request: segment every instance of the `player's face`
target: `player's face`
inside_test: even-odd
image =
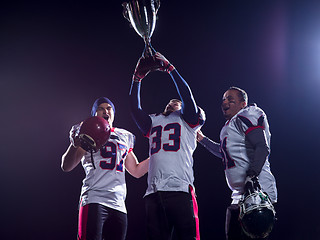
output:
[[[240,99],[239,94],[237,90],[229,90],[224,93],[221,106],[224,117],[228,120],[229,120],[240,111],[240,110],[246,106],[246,103]]]
[[[103,118],[107,120],[111,127],[114,120],[114,112],[112,106],[108,103],[103,103],[98,106],[95,116],[103,117]]]
[[[181,102],[179,101],[174,100],[170,100],[170,101],[166,106],[164,111],[163,114],[167,116],[168,115],[171,113],[181,109]]]

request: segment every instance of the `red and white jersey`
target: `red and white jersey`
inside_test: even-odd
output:
[[[148,176],[148,186],[145,196],[158,191],[178,191],[189,192],[189,185],[193,186],[194,177],[193,172],[193,153],[197,145],[196,138],[196,133],[204,123],[205,117],[204,113],[199,107],[200,111],[198,124],[194,125],[190,125],[183,120],[181,113],[181,111],[176,111],[167,116],[162,114],[156,115],[154,114],[150,115],[152,122],[151,129],[147,137],[149,138],[149,154],[150,158]]]
[[[244,185],[246,177],[246,171],[248,170],[250,161],[249,159],[253,159],[254,150],[245,140],[245,136],[252,130],[256,128],[263,128],[269,148],[270,148],[270,141],[271,135],[269,130],[269,126],[266,115],[263,110],[255,106],[248,106],[240,111],[227,122],[220,132],[220,144],[222,152],[226,179],[229,187],[232,191],[233,204],[237,204],[244,192]],[[277,192],[275,179],[270,170],[270,163],[267,159],[259,176],[259,181],[263,191],[267,192],[272,202],[277,202]]]
[[[81,206],[91,203],[98,203],[116,210],[126,213],[125,201],[126,195],[125,168],[124,164],[127,154],[134,148],[135,136],[131,133],[123,129],[117,128],[112,128],[109,141],[97,152],[93,154],[94,164],[97,169],[94,169],[91,158],[91,154],[87,152],[81,161],[86,175],[83,181],[82,189],[80,199]]]

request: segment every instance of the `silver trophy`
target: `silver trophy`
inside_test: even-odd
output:
[[[158,10],[160,6],[160,0],[130,0],[132,1],[122,3],[123,9],[123,15],[130,23],[140,37],[142,37],[145,43],[145,48],[142,55],[145,57],[154,55],[155,51],[151,45],[151,37],[154,31],[156,23],[156,17]]]

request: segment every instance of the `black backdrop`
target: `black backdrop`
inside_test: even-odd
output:
[[[141,160],[147,157],[147,141],[139,132],[130,117],[128,102],[128,94],[133,70],[144,46],[142,39],[138,36],[123,17],[121,1],[8,1],[0,6],[0,14],[1,168],[1,216],[0,239],[75,239],[77,223],[77,204],[84,172],[80,166],[68,174],[61,171],[60,166],[61,156],[69,144],[68,133],[72,125],[88,117],[93,102],[97,97],[108,96],[116,106],[115,125],[129,130],[137,136],[135,153]],[[247,90],[250,102],[255,102],[267,112],[272,134],[272,151],[270,159],[273,172],[277,179],[279,198],[277,206],[278,222],[272,234],[272,239],[315,240],[319,238],[320,228],[317,206],[319,179],[317,172],[320,166],[316,149],[319,145],[320,55],[320,4],[316,1],[174,1],[162,0],[156,28],[152,38],[153,47],[166,56],[189,83],[198,105],[206,111],[207,121],[203,129],[204,133],[215,140],[219,140],[219,131],[224,122],[220,108],[222,94],[230,86],[235,85]],[[194,154],[195,183],[198,196],[201,235],[203,239],[223,239],[225,210],[230,202],[230,191],[226,185],[221,162],[199,145]],[[128,240],[145,239],[145,228],[143,196],[146,186],[146,177],[137,180],[127,175],[128,196],[126,200],[129,220]],[[142,85],[143,108],[148,112],[160,112],[170,98],[178,97],[169,75],[157,72],[147,76]]]

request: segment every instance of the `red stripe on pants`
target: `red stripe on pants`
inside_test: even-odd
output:
[[[190,187],[190,190],[192,198],[194,213],[196,224],[196,240],[200,240],[200,234],[199,223],[198,210],[198,206],[195,194],[193,189],[191,185]]]
[[[78,240],[86,240],[86,232],[88,216],[88,209],[89,205],[85,205],[85,206],[80,207],[79,212],[78,232]]]

